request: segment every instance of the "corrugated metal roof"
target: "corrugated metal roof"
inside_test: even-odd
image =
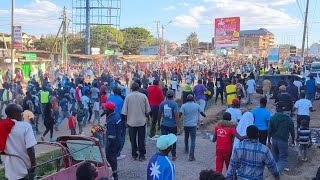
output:
[[[271,32],[264,28],[261,28],[257,30],[246,30],[240,31],[240,36],[243,35],[263,35],[272,34]]]

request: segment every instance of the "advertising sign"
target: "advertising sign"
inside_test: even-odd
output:
[[[37,58],[37,54],[16,54],[23,57],[27,60],[36,60]]]
[[[141,47],[140,50],[140,55],[158,55],[159,53],[159,47],[157,46],[144,46],[146,47]]]
[[[99,55],[100,53],[100,48],[91,48],[91,54],[94,55]]]
[[[14,44],[14,49],[22,49],[22,33],[21,26],[14,26],[14,39],[13,46]]]
[[[115,51],[113,50],[105,50],[104,54],[107,55],[114,55]]]
[[[268,57],[268,61],[278,61],[279,59],[279,48],[269,48]]]
[[[215,47],[218,48],[233,47],[237,47],[238,45],[239,40],[240,24],[240,17],[229,17],[227,18],[216,18],[215,21]]]

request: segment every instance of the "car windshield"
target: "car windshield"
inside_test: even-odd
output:
[[[73,159],[77,161],[81,161],[85,160],[92,161],[100,163],[103,163],[102,158],[99,147],[94,145],[95,144],[91,141],[81,140],[68,140],[67,142],[67,146],[69,149],[69,151]]]

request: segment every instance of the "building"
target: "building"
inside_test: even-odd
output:
[[[22,33],[22,39],[23,49],[34,49],[34,42],[37,38],[33,35],[29,35],[23,32]],[[10,49],[11,47],[11,34],[4,33],[0,33],[0,49]]]
[[[245,54],[250,54],[255,55],[261,57],[267,57],[268,53],[268,49],[274,47],[274,34],[264,28],[261,28],[257,30],[248,30],[240,31],[239,42],[239,49],[240,53]]]

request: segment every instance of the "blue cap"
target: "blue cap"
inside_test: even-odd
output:
[[[157,145],[156,143],[158,149],[160,150],[164,150],[171,146],[172,145],[177,141],[177,136],[173,134],[169,134],[167,135],[163,135],[158,138],[157,143]]]

